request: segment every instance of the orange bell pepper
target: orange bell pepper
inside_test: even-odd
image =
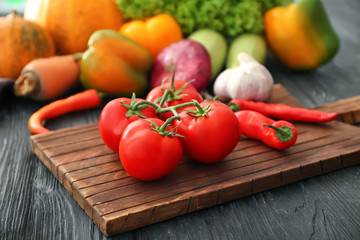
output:
[[[160,14],[142,21],[143,20],[133,20],[123,24],[119,31],[119,32],[138,43],[148,50],[153,57],[155,59],[158,54],[166,47],[182,39],[182,33],[181,29],[179,25],[173,17],[167,14]]]

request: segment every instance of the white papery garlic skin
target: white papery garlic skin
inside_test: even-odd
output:
[[[245,53],[239,53],[238,58],[240,65],[237,67],[225,70],[219,75],[215,81],[214,86],[214,93],[219,99],[223,101],[227,101],[231,99],[236,99],[254,101],[267,101],[271,97],[273,89],[274,82],[271,74],[263,65],[259,63],[249,55]]]

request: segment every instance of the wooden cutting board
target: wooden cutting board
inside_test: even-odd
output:
[[[173,173],[160,180],[152,182],[142,182],[134,179],[125,172],[117,155],[111,152],[104,144],[100,136],[97,123],[93,124],[54,131],[49,133],[31,136],[31,148],[44,164],[62,184],[106,236],[110,236],[122,232],[138,228],[184,214],[297,181],[360,163],[360,128],[338,121],[334,121],[324,124],[316,124],[294,123],[299,133],[297,144],[285,151],[276,151],[255,140],[241,138],[237,146],[231,154],[222,162],[210,165],[201,164],[185,157]],[[360,98],[354,98],[317,108],[327,112],[336,111],[341,113],[339,119],[350,123],[360,122]],[[280,85],[275,85],[272,103],[283,103],[294,106],[302,105]]]

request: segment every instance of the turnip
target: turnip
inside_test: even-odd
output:
[[[163,81],[170,81],[175,71],[175,80],[193,81],[190,83],[199,91],[203,90],[207,85],[211,77],[211,62],[209,54],[203,45],[195,41],[187,39],[183,39],[170,45],[161,52],[157,57],[155,61],[151,78],[151,87],[153,88],[162,84]]]

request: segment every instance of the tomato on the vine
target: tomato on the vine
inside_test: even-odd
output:
[[[199,102],[203,101],[201,94],[188,82],[181,80],[172,80],[174,81],[166,82],[160,86],[154,88],[147,94],[146,100],[154,103],[159,104],[160,99],[164,94],[165,90],[171,90],[171,92],[168,96],[163,107],[172,106],[188,102],[195,100]],[[161,114],[161,119],[165,120],[174,115],[172,112],[166,112]],[[180,112],[183,108],[179,108],[176,112]]]
[[[214,163],[223,160],[236,146],[240,138],[238,121],[233,111],[229,107],[222,103],[213,101],[205,101],[200,104],[202,110],[200,111],[194,106],[187,107],[186,109],[191,111],[184,111],[180,113],[181,120],[175,120],[173,125],[177,127],[177,133],[185,137],[186,138],[179,138],[182,143],[184,152],[186,154],[191,158],[204,163]]]
[[[133,97],[132,99],[128,98],[118,98],[113,100],[106,104],[101,113],[99,123],[99,128],[101,136],[105,144],[114,152],[118,153],[120,137],[125,128],[132,122],[141,118],[158,118],[157,113],[153,107],[145,106],[141,106],[135,110],[133,106],[135,103],[140,101],[144,99],[142,99]]]
[[[129,175],[139,180],[147,181],[159,179],[169,174],[174,170],[181,160],[183,152],[182,146],[180,141],[176,135],[172,130],[170,125],[167,125],[165,129],[160,128],[165,123],[162,120],[154,118],[147,119],[139,119],[129,124],[122,134],[119,146],[119,156],[123,166]]]

